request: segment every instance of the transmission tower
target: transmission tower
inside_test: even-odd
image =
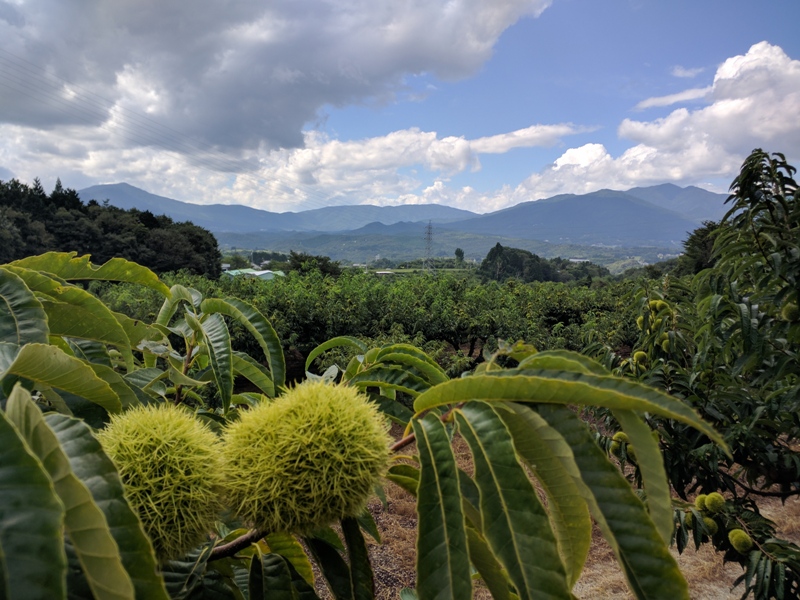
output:
[[[425,256],[423,266],[423,272],[433,272],[432,250],[433,232],[432,222],[429,220],[425,230]]]

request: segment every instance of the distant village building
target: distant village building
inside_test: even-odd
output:
[[[251,268],[247,269],[226,270],[222,274],[231,277],[235,277],[239,276],[257,278],[263,280],[271,280],[278,276],[283,277],[286,275],[282,271],[260,270]]]

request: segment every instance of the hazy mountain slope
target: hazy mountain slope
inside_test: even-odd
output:
[[[94,199],[101,202],[107,199],[111,205],[126,209],[136,208],[143,211],[148,210],[157,215],[164,214],[177,221],[190,221],[213,232],[226,231],[238,231],[279,230],[284,229],[285,220],[282,215],[236,205],[201,205],[186,203],[150,193],[125,183],[98,185],[83,189],[78,192],[84,202]]]
[[[522,203],[507,209],[465,221],[452,223],[441,226],[448,229],[487,234],[493,233],[516,238],[545,240],[552,243],[657,246],[678,246],[697,227],[697,223],[624,192],[608,190],[600,191],[584,195],[562,195],[543,200]]]
[[[673,184],[664,184],[655,186],[631,188],[627,193],[657,206],[677,213],[699,224],[706,220],[719,221],[731,206],[723,204],[728,195],[710,192],[694,186],[682,188]]]
[[[112,205],[127,209],[149,210],[155,214],[165,214],[178,221],[190,221],[213,232],[288,231],[321,231],[326,232],[354,230],[373,222],[391,224],[402,221],[431,221],[439,223],[468,219],[478,215],[472,212],[440,205],[416,205],[383,207],[367,205],[335,206],[300,212],[275,213],[238,205],[197,205],[155,195],[125,183],[93,186],[79,191],[79,195],[84,202],[94,199],[100,202],[107,199]]]

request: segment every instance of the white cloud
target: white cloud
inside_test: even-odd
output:
[[[704,95],[707,105],[696,109],[679,108],[663,117],[650,121],[623,120],[618,129],[619,136],[636,144],[614,159],[602,144],[589,144],[568,150],[551,166],[525,180],[508,197],[509,202],[541,198],[560,193],[585,193],[602,188],[623,189],[666,182],[698,185],[710,179],[732,180],[744,159],[753,148],[761,147],[770,152],[781,151],[790,158],[800,158],[800,122],[794,117],[800,113],[800,61],[791,59],[777,46],[762,42],[751,47],[746,54],[729,58],[717,69],[711,89]]]
[[[702,68],[687,68],[677,65],[671,70],[671,74],[675,77],[682,78],[693,78],[702,73],[706,69]]]
[[[648,98],[638,103],[634,109],[641,110],[653,107],[664,107],[683,102],[705,98],[712,90],[712,86],[701,88],[696,88],[665,96]]]
[[[221,3],[213,0],[115,1],[83,3],[78,11],[74,3],[61,0],[30,0],[12,5],[0,0],[0,122],[55,131],[67,124],[92,129],[109,124],[127,148],[150,145],[171,147],[180,153],[191,153],[190,148],[170,146],[174,140],[168,131],[136,116],[145,114],[206,145],[231,151],[301,146],[303,125],[314,120],[321,106],[341,106],[371,98],[393,97],[408,74],[431,73],[443,79],[459,79],[474,74],[491,56],[492,48],[503,31],[524,16],[540,14],[553,0],[495,0],[376,2],[368,0],[277,0],[268,3],[240,0]]]

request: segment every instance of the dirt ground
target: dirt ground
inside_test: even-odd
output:
[[[402,587],[414,587],[415,577],[416,512],[413,496],[393,484],[387,484],[386,489],[387,503],[385,507],[376,499],[369,505],[382,537],[382,544],[378,545],[368,538],[376,581],[376,595],[379,600],[397,600]],[[742,586],[732,589],[733,582],[743,572],[736,563],[723,563],[722,556],[706,544],[697,552],[691,544],[680,556],[673,547],[672,551],[689,584],[691,598],[699,600],[739,600],[743,590]],[[573,591],[577,598],[629,599],[634,597],[628,592],[624,577],[611,550],[595,527],[592,547],[582,576]],[[782,505],[779,501],[770,499],[759,504],[762,512],[777,524],[779,536],[800,544],[800,499],[794,497]],[[475,598],[490,598],[486,590],[477,589]],[[410,447],[407,453],[411,454],[414,450]],[[469,471],[469,465],[461,465]]]

